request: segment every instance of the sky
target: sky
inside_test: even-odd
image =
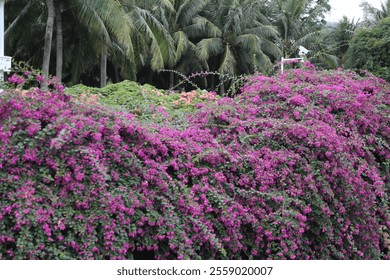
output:
[[[361,7],[358,6],[364,1],[362,0],[329,0],[329,4],[331,5],[332,9],[330,13],[325,19],[329,22],[338,22],[345,14],[349,19],[355,18],[355,22],[360,18],[362,21],[363,17],[363,12]],[[380,3],[385,0],[367,0],[365,1],[369,3],[372,5],[377,8],[380,8]]]

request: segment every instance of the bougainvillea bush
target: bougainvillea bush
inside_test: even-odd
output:
[[[198,110],[188,120],[187,128],[158,124],[145,126],[131,114],[75,101],[58,86],[47,92],[34,88],[24,93],[9,89],[0,96],[0,259],[131,259],[143,256],[161,259],[387,259],[389,225],[389,172],[390,148],[389,85],[382,80],[341,71],[322,72],[311,69],[296,69],[276,77],[254,76],[236,99],[223,98],[210,105],[198,104]]]

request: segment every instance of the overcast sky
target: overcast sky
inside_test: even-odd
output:
[[[358,6],[364,1],[362,0],[329,0],[330,6],[331,4],[332,9],[330,13],[327,17],[326,20],[332,22],[332,21],[336,22],[339,21],[345,14],[349,19],[355,18],[355,21],[360,18],[361,20],[363,17],[363,12],[361,7]],[[365,1],[373,5],[374,7],[379,8],[382,1],[380,0],[367,0]]]

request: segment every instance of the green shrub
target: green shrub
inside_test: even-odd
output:
[[[158,89],[148,84],[142,85],[132,81],[125,81],[115,84],[111,84],[102,89],[89,87],[82,85],[76,85],[66,90],[67,93],[76,97],[87,103],[98,103],[129,112],[136,115],[141,119],[156,122],[161,122],[168,118],[171,121],[180,123],[184,120],[186,115],[197,110],[197,104],[202,103],[209,102],[217,99],[216,94],[198,90],[194,90],[189,92],[171,92]]]

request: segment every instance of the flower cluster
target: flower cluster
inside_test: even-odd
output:
[[[387,254],[389,227],[390,142],[389,85],[382,80],[341,71],[321,72],[306,68],[292,70],[276,77],[253,76],[237,98],[223,98],[203,106],[189,117],[187,126],[160,124],[145,126],[131,114],[75,102],[58,87],[46,94],[35,88],[23,95],[10,90],[0,96],[0,259],[135,259],[139,258],[174,259],[370,259],[390,258]]]
[[[203,91],[199,92],[195,90],[193,90],[189,92],[181,92],[179,100],[174,100],[173,103],[175,106],[179,106],[182,104],[190,105],[191,104],[197,105],[200,101],[212,101],[216,100],[216,94],[215,92],[211,92]]]
[[[12,76],[8,78],[8,82],[13,83],[17,85],[23,84],[25,81],[26,80],[22,77],[15,74],[12,75]]]
[[[98,104],[99,100],[99,95],[95,94],[85,94],[83,93],[78,96],[75,97],[74,100],[85,104],[94,105]]]
[[[22,62],[13,64],[13,74],[7,79],[8,83],[5,84],[5,87],[11,89],[26,90],[32,87],[40,87],[45,82],[45,78],[39,70],[34,69],[27,65]],[[64,86],[60,83],[58,81],[56,77],[51,77],[51,76],[47,78],[46,85],[50,87],[50,89],[63,90]]]

